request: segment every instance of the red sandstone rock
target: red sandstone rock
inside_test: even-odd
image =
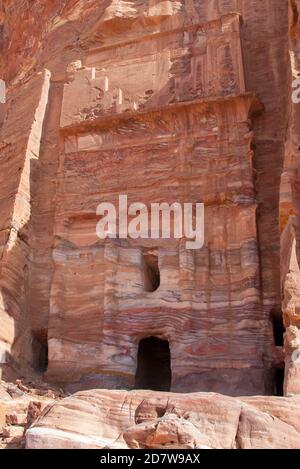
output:
[[[5,361],[45,371],[47,342],[49,347],[47,379],[59,382],[82,382],[74,387],[132,387],[137,366],[139,340],[152,334],[169,341],[172,364],[172,391],[217,391],[229,394],[273,394],[274,390],[274,370],[283,357],[274,343],[270,313],[280,311],[278,207],[279,177],[283,152],[285,113],[274,119],[284,101],[288,78],[284,50],[288,48],[288,7],[279,2],[272,14],[257,1],[215,5],[210,3],[145,1],[142,6],[132,2],[88,2],[70,1],[61,9],[41,0],[31,9],[22,4],[22,16],[18,16],[20,2],[2,5],[3,39],[2,76],[7,81],[8,101],[2,111],[1,156],[4,166],[1,186],[9,198],[0,205],[2,242],[0,323],[1,351]],[[95,235],[97,205],[102,201],[116,202],[118,193],[127,193],[130,201],[154,202],[203,201],[206,206],[205,248],[198,252],[186,252],[183,243],[151,240],[147,242],[100,242]],[[154,293],[144,291],[145,257],[150,248],[157,253],[161,287]],[[275,75],[266,87],[265,67]],[[39,9],[40,27],[30,26]],[[25,53],[23,43],[26,35],[31,38]],[[266,21],[269,31],[267,48],[265,42]],[[7,59],[13,55],[16,59],[6,67]]]
[[[299,160],[300,109],[299,105],[293,102],[289,95],[288,113],[289,119],[289,126],[287,132],[284,159],[284,170],[282,176],[280,195],[281,237],[281,268],[282,290],[284,299],[283,304],[284,323],[287,330],[285,336],[285,394],[290,395],[300,394],[300,316],[299,301],[300,297],[299,242]],[[299,40],[299,20],[300,4],[299,0],[289,2],[289,40],[290,64],[293,81],[299,76],[300,69],[298,44]]]
[[[270,402],[262,397],[242,399],[203,393],[187,394],[157,393],[149,391],[136,391],[132,392],[99,390],[78,393],[52,406],[26,433],[27,448],[139,448],[150,449],[154,448],[169,449],[221,448],[232,449],[277,448],[300,448],[300,398],[273,398]]]
[[[3,404],[0,404],[0,433],[1,435],[4,427],[5,427],[6,421],[6,415],[5,408]]]
[[[46,407],[53,403],[55,397],[58,401],[60,397],[49,390],[49,394],[52,392],[53,399],[47,397],[42,389],[38,390],[41,395],[35,394],[36,389],[25,385],[18,379],[16,385],[0,382],[0,448],[20,448],[24,447],[24,441],[23,436],[25,431],[33,422],[37,420]],[[23,387],[23,392],[18,388]]]
[[[15,426],[8,426],[4,428],[3,432],[3,436],[4,438],[17,439],[22,438],[24,433],[24,428],[25,427],[13,425]]]
[[[0,7],[0,78],[7,82],[7,103],[0,106],[0,377],[13,381],[12,375],[42,376],[63,386],[71,392],[81,389],[147,387],[150,378],[157,388],[180,392],[213,391],[233,396],[282,394],[293,397],[300,394],[299,145],[300,105],[291,103],[292,80],[299,75],[300,0],[228,0],[128,1],[70,0],[65,2],[2,0]],[[154,394],[149,393],[136,422],[120,407],[123,397],[139,407],[139,394],[114,393],[113,404],[117,410],[118,421],[103,419],[109,398],[106,392],[92,391],[58,404],[27,433],[27,446],[100,447],[104,445],[126,447],[247,447],[299,447],[298,399],[244,398],[235,399],[203,395],[170,395],[176,411],[162,415]],[[99,240],[95,235],[97,205],[101,202],[117,202],[119,193],[126,193],[130,202],[204,202],[206,207],[205,246],[199,251],[186,251],[185,240]],[[36,421],[44,404],[30,404],[30,387],[20,382],[4,391],[0,388],[0,413],[4,406],[8,423],[21,424],[27,411],[29,422]],[[140,353],[141,340],[153,336],[166,342],[168,350],[153,353],[152,359]],[[160,277],[159,289],[149,292],[149,257]],[[206,409],[192,417],[182,420],[181,412],[193,404]],[[77,413],[84,417],[83,434],[74,436]],[[97,428],[91,404],[95,398],[102,429]],[[60,413],[63,421],[58,431],[53,423]],[[68,407],[74,398],[75,411]],[[211,417],[217,427],[210,428]],[[48,398],[59,396],[49,391]]]

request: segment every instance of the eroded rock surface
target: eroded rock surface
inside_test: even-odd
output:
[[[25,432],[36,420],[40,415],[44,409],[52,405],[61,398],[61,394],[56,390],[47,389],[45,383],[35,383],[35,388],[33,383],[25,385],[20,379],[13,383],[7,383],[0,380],[0,449],[20,449],[25,447]]]
[[[177,394],[146,391],[108,391],[98,390],[78,393],[56,404],[44,413],[26,433],[26,444],[28,448],[117,448],[170,449],[174,448],[187,449],[205,448],[228,449],[283,448],[300,448],[300,398],[277,398],[265,399],[261,397],[249,398],[232,398],[211,393]]]
[[[0,324],[2,361],[43,372],[48,380],[70,383],[70,390],[95,387],[130,388],[134,386],[139,344],[142,339],[152,336],[169,342],[173,391],[212,391],[235,395],[280,393],[276,372],[284,367],[283,348],[274,341],[272,316],[281,316],[280,274],[279,191],[288,111],[286,90],[289,84],[288,41],[288,4],[279,0],[276,9],[257,1],[150,1],[67,2],[60,8],[42,0],[33,5],[17,1],[2,3],[2,45],[1,72],[8,88],[7,104],[2,108],[0,146],[3,169],[3,193],[10,194],[1,204],[1,309]],[[157,203],[205,203],[205,246],[199,251],[185,250],[185,240],[99,240],[96,235],[97,207],[101,202],[118,203],[118,194],[127,194],[128,202]],[[159,276],[159,289],[148,284],[149,257]]]
[[[281,179],[280,199],[281,239],[281,271],[282,283],[284,324],[286,328],[285,341],[285,393],[291,395],[300,393],[300,311],[299,306],[300,302],[299,237],[299,164],[300,108],[292,95],[289,102],[289,124],[285,148],[284,169]],[[293,84],[291,94],[295,93],[295,80],[299,88],[300,66],[299,41],[300,35],[299,30],[300,4],[299,0],[292,0],[289,6],[290,21],[289,38],[290,60]],[[296,96],[298,99],[299,92]]]
[[[28,447],[145,447],[216,448],[299,447],[300,341],[299,199],[300,104],[292,103],[293,81],[299,77],[300,0],[143,0],[68,0],[64,2],[4,0],[0,1],[0,79],[6,80],[6,103],[0,106],[0,377],[8,381],[29,374],[58,384],[70,393],[88,389],[57,404],[36,421],[44,404],[22,400],[19,413],[17,391],[10,398],[0,386],[0,429],[8,444],[23,445],[24,430],[35,421],[26,438]],[[99,240],[96,235],[97,207],[100,202],[118,203],[119,193],[128,195],[128,203],[205,202],[205,247],[195,251],[186,249],[186,240],[130,239]],[[179,392],[216,392],[222,394],[156,394],[150,392],[96,391],[101,388],[124,389],[148,387]],[[296,396],[287,398],[251,397],[257,395]],[[80,434],[75,428],[80,419],[84,423]],[[13,408],[7,415],[7,404]]]

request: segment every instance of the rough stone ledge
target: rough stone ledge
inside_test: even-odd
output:
[[[138,116],[144,116],[158,112],[167,111],[171,111],[175,109],[181,109],[186,107],[217,103],[230,102],[236,100],[244,100],[250,104],[250,114],[261,114],[264,110],[264,106],[254,92],[246,92],[242,94],[235,94],[224,96],[209,96],[202,99],[198,99],[176,102],[157,107],[152,107],[148,109],[140,109],[133,111],[125,111],[121,113],[108,113],[93,119],[87,119],[81,122],[68,125],[63,125],[60,130],[63,135],[77,134],[86,130],[86,128],[91,129],[100,127],[121,121],[128,120]]]
[[[202,393],[180,394],[146,391],[122,391],[92,390],[74,394],[46,409],[26,433],[26,447],[32,449],[65,448],[154,449],[199,449],[204,448],[227,449],[251,449],[300,448],[300,398],[259,397],[234,398],[212,393]]]

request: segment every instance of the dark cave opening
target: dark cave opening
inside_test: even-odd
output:
[[[285,328],[284,326],[282,314],[272,314],[273,331],[275,343],[276,346],[281,346],[281,348],[284,344],[284,338]]]
[[[33,367],[38,373],[43,373],[47,371],[48,363],[48,348],[47,331],[36,331],[32,333],[32,347]]]
[[[143,265],[144,283],[144,290],[147,292],[154,292],[159,288],[160,284],[160,272],[158,262],[158,255],[153,253],[154,252],[150,252],[143,255],[143,259],[144,267]]]
[[[275,368],[274,372],[275,378],[275,395],[278,396],[284,396],[284,383],[285,371],[284,367],[280,367],[282,368]]]
[[[135,381],[135,389],[149,389],[155,391],[170,391],[171,383],[171,359],[169,343],[168,341],[160,339],[156,337],[150,337],[141,340],[138,348],[137,367]]]

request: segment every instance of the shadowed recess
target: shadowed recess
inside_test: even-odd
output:
[[[275,344],[277,346],[283,346],[284,344],[284,339],[285,327],[284,327],[282,314],[273,314],[272,319],[273,325],[273,329]]]
[[[278,368],[280,367],[274,369],[275,376],[275,395],[279,396],[283,396],[284,394],[284,383],[285,369],[283,368]]]
[[[33,368],[38,372],[43,373],[47,371],[48,363],[48,350],[47,335],[45,331],[34,331],[32,334],[32,346]]]
[[[154,292],[159,288],[160,284],[160,272],[158,264],[158,255],[152,253],[148,253],[143,255],[143,259],[144,263],[143,267],[144,281],[144,288],[146,292]]]
[[[170,391],[171,383],[171,362],[169,342],[155,337],[150,337],[140,341],[138,351],[138,361],[135,382],[135,389],[148,389],[156,391]]]

